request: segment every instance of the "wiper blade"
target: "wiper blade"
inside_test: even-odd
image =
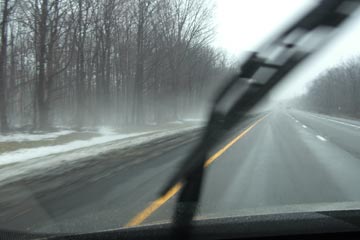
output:
[[[266,94],[300,63],[324,46],[334,32],[359,6],[359,0],[323,0],[303,17],[284,31],[276,38],[263,46],[256,52],[251,53],[241,67],[239,74],[233,76],[214,101],[209,120],[199,143],[185,160],[179,170],[170,180],[161,193],[162,197],[179,183],[183,185],[177,202],[173,220],[175,236],[182,239],[189,237],[191,222],[196,210],[200,195],[201,185],[204,173],[204,165],[211,150],[224,138],[225,134],[244,118],[247,112],[253,108]]]

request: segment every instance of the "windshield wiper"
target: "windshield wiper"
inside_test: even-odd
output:
[[[162,197],[178,184],[181,184],[182,188],[178,197],[173,218],[174,237],[184,239],[190,237],[191,223],[194,216],[200,196],[201,185],[204,173],[204,165],[211,150],[224,138],[225,134],[241,121],[249,110],[253,107],[296,66],[324,46],[334,32],[359,6],[359,0],[323,0],[304,16],[285,30],[276,38],[263,46],[256,52],[251,53],[241,67],[239,74],[233,76],[214,101],[209,120],[199,143],[184,161],[181,167],[170,180],[161,193]]]

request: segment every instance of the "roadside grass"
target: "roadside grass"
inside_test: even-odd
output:
[[[102,135],[98,133],[86,132],[76,132],[74,133],[70,133],[66,135],[62,135],[57,137],[53,139],[47,139],[35,141],[24,141],[20,142],[14,141],[4,142],[0,142],[0,154],[21,149],[35,148],[40,147],[48,146],[52,146],[64,144],[74,141],[81,140],[85,140],[90,139],[94,137],[100,136]]]

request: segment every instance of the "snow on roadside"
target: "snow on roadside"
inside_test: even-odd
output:
[[[171,124],[182,124],[185,122],[178,120],[176,121],[168,122]]]
[[[70,130],[62,130],[62,131],[47,133],[43,133],[35,134],[37,133],[32,134],[26,133],[18,133],[7,135],[0,135],[0,143],[3,142],[14,142],[33,141],[37,141],[51,139],[57,138],[57,137],[74,133],[74,131]]]
[[[147,133],[123,134],[112,134],[107,131],[108,135],[105,135],[105,131],[103,131],[104,135],[105,136],[95,137],[88,140],[79,140],[60,145],[48,146],[33,148],[24,149],[20,149],[15,151],[7,152],[0,154],[0,165],[8,164],[13,163],[24,161],[35,158],[43,157],[49,155],[62,153],[74,150],[81,148],[89,147],[100,144],[117,140],[120,140],[125,138],[137,136],[142,135]]]
[[[17,151],[0,155],[0,185],[15,181],[25,176],[29,176],[41,174],[60,167],[62,165],[72,166],[73,162],[80,164],[87,161],[87,157],[93,157],[114,150],[122,149],[153,141],[176,134],[188,132],[192,132],[195,130],[200,129],[201,125],[190,127],[178,128],[171,130],[167,130],[150,132],[133,134],[98,137],[90,140],[92,144],[78,143],[81,142],[90,142],[88,141],[78,141],[76,149],[74,143],[66,148],[62,145],[55,148],[45,149],[43,147],[36,149],[29,149],[29,152],[23,151]]]
[[[207,121],[206,119],[200,118],[185,118],[181,120],[184,122],[194,122],[203,123]]]
[[[108,127],[102,126],[101,128],[100,126],[97,130],[98,133],[102,135],[112,135],[117,134],[114,130],[114,129]]]

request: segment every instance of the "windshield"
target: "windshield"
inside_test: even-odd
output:
[[[176,200],[183,185],[179,182],[164,195],[159,197],[161,191],[202,137],[215,96],[232,75],[238,74],[240,64],[248,55],[315,6],[317,1],[260,0],[254,1],[226,0],[84,0],[68,1],[46,0],[3,0],[0,6],[0,230],[13,230],[34,233],[85,233],[172,221]],[[360,193],[357,188],[360,177],[360,62],[360,14],[355,14],[322,51],[300,66],[258,104],[209,152],[205,163],[206,175],[202,185],[201,197],[195,219],[199,219],[279,213],[347,209],[360,209]],[[271,68],[263,68],[250,82],[273,73]],[[232,92],[235,97],[243,91],[245,80]],[[339,11],[348,12],[353,6],[345,3]],[[310,49],[316,39],[301,43]]]

